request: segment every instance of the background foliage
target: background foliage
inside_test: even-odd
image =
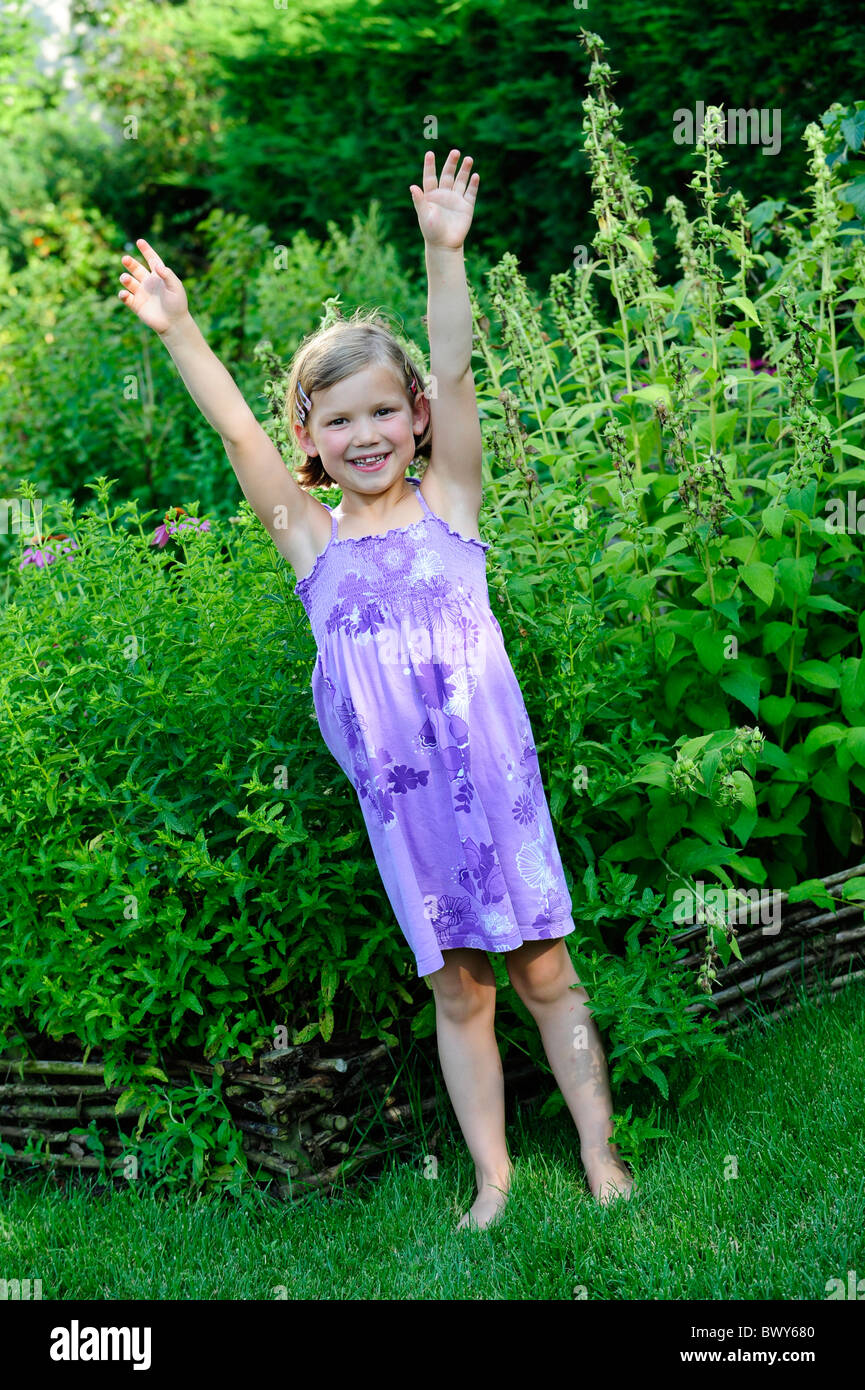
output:
[[[507,251],[515,253],[538,290],[592,235],[581,134],[585,57],[578,42],[578,27],[586,22],[609,43],[627,139],[658,207],[689,178],[689,149],[672,141],[673,112],[698,102],[781,111],[783,145],[774,157],[746,145],[731,151],[730,176],[749,201],[785,195],[805,175],[802,130],[835,99],[846,105],[857,97],[855,74],[861,27],[858,7],[845,0],[790,0],[756,9],[745,0],[708,8],[680,0],[597,0],[589,12],[540,0],[411,0],[396,7],[384,0],[318,0],[285,8],[236,6],[229,0],[193,0],[181,5],[153,5],[147,0],[109,0],[96,11],[115,16],[111,35],[92,48],[89,80],[118,126],[129,113],[140,112],[140,133],[109,156],[99,181],[108,196],[113,188],[118,221],[149,219],[155,206],[179,225],[198,197],[266,223],[285,241],[300,224],[315,237],[378,198],[386,237],[412,272],[423,262],[407,194],[427,147],[435,149],[439,165],[452,145],[473,153],[487,195],[471,241],[490,265]],[[664,274],[672,272],[672,241],[660,229]]]
[[[422,135],[366,126],[356,50],[334,43],[331,79],[347,104],[325,103],[314,130],[328,133],[334,161],[290,149],[298,124],[273,97],[273,148],[253,125],[242,153],[237,113],[251,113],[258,70],[269,92],[294,90],[274,65],[286,54],[232,10],[194,4],[160,8],[145,32],[139,5],[114,6],[113,49],[93,48],[94,80],[120,112],[141,105],[138,140],[114,149],[81,125],[55,169],[38,163],[64,128],[48,82],[26,130],[33,157],[0,207],[0,408],[4,494],[45,504],[37,537],[2,534],[0,732],[9,768],[0,796],[5,954],[0,984],[0,1033],[14,1046],[30,1027],[101,1050],[158,1119],[177,1174],[234,1180],[243,1157],[215,1098],[195,1087],[169,1107],[159,1077],[129,1062],[130,1045],[146,1047],[156,1070],[164,1050],[249,1051],[287,1022],[295,1040],[344,1032],[394,1041],[401,1017],[421,1039],[433,1032],[432,1002],[413,973],[383,897],[355,796],[318,736],[308,689],[315,647],[287,568],[241,499],[216,435],[196,411],[166,353],[115,298],[121,245],[143,229],[181,273],[205,335],[276,438],[263,340],[286,362],[329,298],[383,304],[421,344],[426,291],[388,219],[405,194],[381,150],[406,150],[407,182],[416,178]],[[578,115],[547,144],[531,100],[517,101],[525,131],[490,125],[489,221],[469,264],[486,466],[484,513],[491,595],[529,710],[581,934],[571,948],[609,1046],[613,1087],[629,1087],[618,1130],[626,1155],[653,1136],[652,1093],[691,1099],[726,1048],[688,1009],[737,947],[732,930],[710,921],[699,981],[676,972],[674,891],[702,879],[824,897],[813,879],[860,852],[865,771],[865,678],[856,493],[865,463],[861,172],[865,103],[838,101],[803,129],[801,194],[771,183],[768,160],[751,150],[752,196],[735,189],[731,166],[749,152],[691,147],[683,198],[651,199],[623,135],[600,39],[582,34]],[[460,5],[425,39],[429,53],[450,24],[472,26],[473,52],[525,51],[524,77],[562,34],[532,9]],[[415,38],[386,8],[369,8],[365,34],[387,70]],[[511,991],[500,1018],[502,1044],[543,1061],[537,1030]],[[568,199],[531,201],[536,187],[576,187],[586,212],[588,261],[572,265]],[[303,80],[324,74],[315,39],[339,16],[350,33],[357,6],[310,11]],[[221,22],[222,89],[204,60],[185,66],[183,44]],[[166,508],[179,505],[208,523],[151,545]],[[275,178],[266,218],[259,151],[312,182]],[[355,207],[324,219],[340,174]],[[304,197],[303,227],[281,237],[288,201]],[[527,278],[565,244],[542,296]],[[519,182],[521,140],[544,162]],[[668,274],[658,253],[662,226],[676,257]],[[27,111],[35,90],[25,82],[9,95]],[[454,47],[434,71],[459,73]],[[489,110],[511,111],[499,87]],[[511,251],[526,237],[527,266]],[[484,88],[464,80],[468,103]]]

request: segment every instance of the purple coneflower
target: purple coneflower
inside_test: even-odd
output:
[[[63,533],[45,537],[39,546],[32,546],[25,549],[19,567],[19,572],[27,563],[33,563],[38,567],[44,567],[53,562],[58,554],[67,554],[72,550],[78,548],[77,543]]]
[[[164,522],[156,529],[150,543],[161,548],[166,544],[169,538],[186,529],[205,531],[210,530],[210,521],[199,522],[198,518],[188,515],[182,507],[169,508],[165,515]],[[186,517],[185,521],[179,521],[179,517]]]

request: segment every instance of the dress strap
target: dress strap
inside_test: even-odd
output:
[[[421,479],[414,476],[407,475],[407,481],[416,485],[417,495],[420,502],[425,517],[432,517],[434,516],[420,488]]]
[[[331,516],[332,529],[331,530],[331,541],[335,541],[337,537],[337,530],[338,528],[333,509],[325,503],[322,503],[329,512]]]

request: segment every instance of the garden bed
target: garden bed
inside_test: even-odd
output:
[[[362,1046],[334,1037],[326,1046],[319,1039],[285,1049],[262,1049],[253,1062],[238,1057],[213,1061],[176,1058],[162,1064],[168,1080],[184,1085],[197,1075],[212,1085],[217,1077],[234,1125],[242,1133],[246,1162],[259,1181],[273,1181],[280,1196],[292,1198],[314,1190],[326,1190],[369,1167],[377,1158],[418,1141],[420,1117],[432,1116],[443,1092],[436,1078],[434,1040],[413,1044],[430,1055],[429,1086],[412,1101],[398,1079],[396,1051],[382,1043]],[[102,1062],[33,1036],[31,1057],[0,1057],[0,1136],[8,1162],[25,1167],[40,1164],[54,1169],[101,1170],[118,1182],[136,1174],[128,1168],[140,1106],[114,1112],[123,1087],[107,1085]],[[783,894],[774,899],[779,930],[767,933],[765,923],[736,929],[741,958],[734,957],[717,971],[710,1002],[690,1006],[697,1013],[715,1010],[719,1030],[729,1031],[758,1006],[774,1020],[797,1010],[796,986],[816,995],[823,979],[831,992],[865,975],[865,924],[862,905],[844,902],[835,913]],[[507,1094],[530,1104],[549,1088],[538,1067],[517,1062],[504,1069]],[[676,964],[685,973],[704,960],[705,925],[699,924],[673,936],[682,945],[699,942],[701,946]],[[843,883],[865,872],[865,863],[819,880],[841,905]],[[35,1055],[51,1046],[55,1055]],[[88,1142],[95,1130],[98,1144]]]

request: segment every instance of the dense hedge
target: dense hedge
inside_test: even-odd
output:
[[[709,6],[676,0],[594,0],[589,10],[538,0],[411,0],[398,5],[356,0],[312,0],[309,5],[239,11],[225,0],[198,0],[157,13],[141,0],[108,0],[107,11],[121,16],[90,77],[119,128],[131,112],[140,112],[140,129],[111,156],[99,178],[103,206],[120,220],[142,221],[156,200],[178,234],[204,198],[269,225],[284,240],[301,226],[317,237],[374,198],[381,201],[385,234],[408,269],[420,262],[416,222],[407,194],[427,146],[442,160],[454,144],[475,157],[483,196],[472,245],[491,265],[506,251],[515,253],[536,287],[571,260],[574,246],[590,240],[590,211],[581,126],[587,64],[576,34],[584,24],[606,39],[624,113],[624,133],[659,209],[669,193],[682,194],[690,150],[673,139],[673,112],[697,102],[780,111],[782,144],[777,154],[765,157],[751,144],[730,150],[730,177],[751,204],[801,185],[806,159],[801,132],[835,99],[846,105],[856,97],[857,55],[861,40],[860,6],[851,0],[781,0],[760,8],[745,0]],[[672,235],[657,219],[663,274],[671,274]]]

